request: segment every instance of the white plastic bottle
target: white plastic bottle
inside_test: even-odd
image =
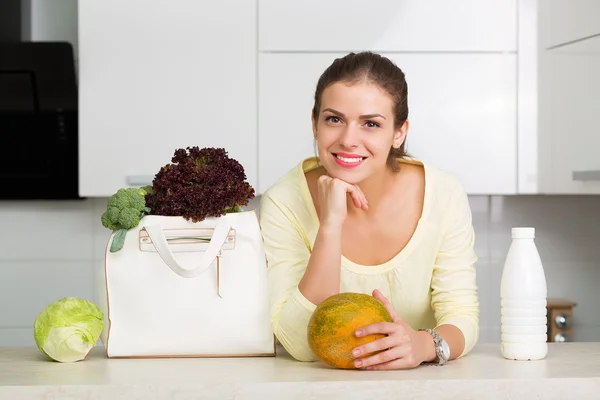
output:
[[[539,360],[545,358],[548,350],[547,341],[547,311],[546,307],[547,295],[546,281],[543,266],[537,249],[534,242],[535,228],[527,228],[517,227],[512,229],[512,242],[505,261],[501,282],[501,351],[504,358],[514,360]]]

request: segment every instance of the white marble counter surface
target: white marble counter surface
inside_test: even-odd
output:
[[[540,361],[519,362],[506,360],[501,357],[498,344],[480,344],[467,356],[441,367],[423,365],[413,370],[392,371],[337,370],[320,363],[304,363],[295,361],[279,347],[277,357],[261,358],[177,359],[106,359],[102,348],[96,347],[85,361],[74,363],[60,363],[48,361],[34,348],[0,348],[0,400],[51,399],[287,399],[440,399],[600,399],[600,343],[551,343],[547,359]]]

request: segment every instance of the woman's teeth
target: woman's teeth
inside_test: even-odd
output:
[[[352,158],[348,158],[340,156],[336,154],[335,157],[345,162],[350,163],[354,163],[362,161],[363,159],[362,157]]]

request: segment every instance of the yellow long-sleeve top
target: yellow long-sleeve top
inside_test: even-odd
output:
[[[453,324],[464,334],[465,346],[461,356],[467,354],[474,346],[478,337],[479,305],[477,293],[475,265],[477,258],[474,252],[474,236],[468,199],[459,181],[452,174],[416,161],[401,161],[422,164],[425,171],[425,190],[423,210],[415,232],[406,246],[394,257],[381,265],[367,266],[354,263],[341,255],[340,292],[356,292],[370,294],[378,288],[389,300],[401,318],[414,329],[431,328],[445,324]],[[271,323],[278,340],[293,357],[301,361],[313,361],[317,359],[308,347],[307,328],[310,317],[316,306],[304,297],[297,287],[307,267],[319,226],[319,222],[305,176],[306,172],[319,166],[315,158],[305,160],[282,177],[262,195],[259,214],[268,265],[268,271]]]

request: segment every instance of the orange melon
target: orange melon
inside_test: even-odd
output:
[[[313,353],[323,362],[333,367],[345,369],[355,369],[354,362],[356,358],[352,354],[352,350],[356,347],[386,336],[382,334],[376,334],[360,337],[355,337],[355,331],[370,324],[380,322],[392,322],[391,316],[381,301],[370,295],[365,294],[348,292],[334,295],[321,302],[314,311],[309,321],[308,328],[308,344]],[[369,355],[360,355],[361,358]]]

